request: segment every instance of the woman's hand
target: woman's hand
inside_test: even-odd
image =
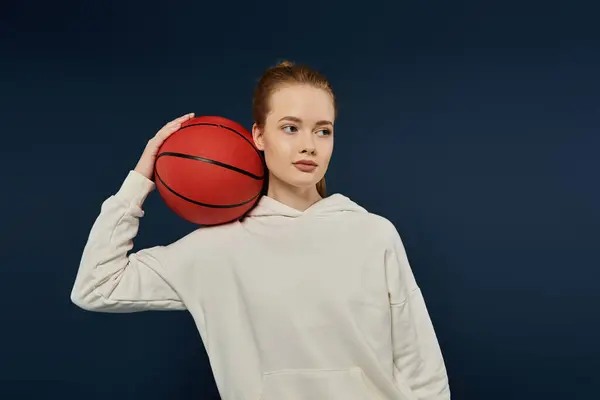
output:
[[[135,168],[135,171],[141,174],[151,181],[153,179],[154,171],[154,165],[158,151],[165,140],[180,128],[182,123],[194,117],[194,113],[189,113],[170,122],[165,125],[148,141],[144,151]]]

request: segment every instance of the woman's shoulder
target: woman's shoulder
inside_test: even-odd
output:
[[[365,205],[345,195],[339,194],[339,195],[344,197],[350,202],[354,204],[357,210],[361,210],[361,212],[352,213],[352,218],[358,223],[365,234],[377,234],[389,239],[390,238],[396,238],[399,234],[395,224],[387,217],[371,210]]]
[[[222,248],[226,249],[235,240],[234,236],[237,234],[239,222],[235,221],[233,222],[211,226],[197,226],[189,232],[181,237],[171,244],[171,247],[175,247],[183,253],[197,253],[206,250],[212,250]]]

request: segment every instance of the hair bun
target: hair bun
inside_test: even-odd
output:
[[[277,65],[277,67],[282,68],[288,68],[294,66],[294,63],[290,61],[286,60],[282,61]]]

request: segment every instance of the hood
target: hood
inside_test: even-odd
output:
[[[270,197],[263,195],[254,209],[247,214],[247,218],[255,218],[274,217],[272,216],[294,218],[310,215],[317,216],[325,216],[336,213],[343,212],[351,212],[368,213],[365,209],[345,196],[340,194],[333,194],[320,200],[312,205],[304,211],[299,211],[276,200]]]

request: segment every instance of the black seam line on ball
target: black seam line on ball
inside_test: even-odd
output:
[[[188,128],[194,126],[210,126],[219,127],[230,131],[234,133],[239,136],[248,143],[257,154],[262,161],[263,159],[261,152],[255,147],[255,146],[245,135],[230,127],[220,124],[216,123],[198,122],[200,123],[195,123],[188,125],[185,126],[179,129],[180,130]]]
[[[223,209],[230,208],[234,208],[245,205],[257,199],[257,197],[262,193],[258,193],[250,199],[245,201],[241,203],[235,204],[219,205],[204,203],[190,199],[178,193],[171,188],[164,182],[156,170],[155,175],[165,188],[178,197],[184,200],[194,204],[210,208],[218,208]]]
[[[169,156],[190,159],[198,161],[204,162],[222,167],[232,171],[234,171],[247,176],[253,179],[258,180],[263,179],[263,176],[259,176],[247,171],[234,166],[210,159],[198,156],[194,156],[192,155],[175,152],[163,152],[156,158],[156,162],[160,158],[164,156]]]

